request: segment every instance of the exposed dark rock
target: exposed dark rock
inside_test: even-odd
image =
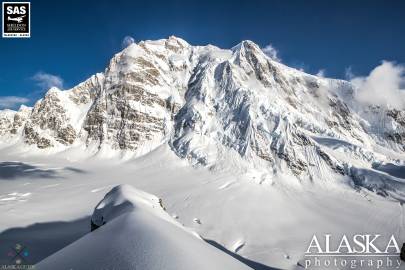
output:
[[[387,115],[391,117],[392,118],[403,127],[405,127],[405,111],[401,111],[394,109],[387,111]]]
[[[332,170],[339,174],[344,175],[345,175],[345,171],[344,167],[343,167],[332,160],[328,154],[320,149],[321,148],[317,148],[317,151],[320,156],[328,165]]]
[[[102,225],[98,225],[94,223],[92,219],[91,220],[91,232],[92,232],[96,230],[102,226],[106,224],[106,223],[103,219],[103,217],[101,217],[102,221]]]

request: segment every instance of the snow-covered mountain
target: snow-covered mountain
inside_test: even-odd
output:
[[[274,175],[285,175],[302,182],[343,182],[355,187],[362,186],[384,195],[391,195],[397,198],[402,197],[403,179],[382,170],[388,166],[399,168],[403,165],[405,146],[405,111],[375,106],[366,106],[356,101],[356,89],[350,82],[314,76],[286,66],[269,58],[256,44],[250,41],[244,41],[231,49],[221,49],[211,45],[203,46],[193,46],[181,39],[173,36],[166,39],[151,41],[143,41],[131,45],[113,57],[104,72],[94,75],[84,82],[67,91],[52,88],[31,108],[23,107],[17,112],[9,110],[0,111],[0,147],[12,147],[13,151],[42,153],[46,154],[75,149],[94,155],[110,155],[117,154],[136,157],[150,152],[163,144],[168,144],[178,156],[197,166],[206,166],[213,170],[229,170],[250,176],[260,183],[273,183]]]

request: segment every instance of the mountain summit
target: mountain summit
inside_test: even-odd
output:
[[[53,87],[31,108],[22,106],[19,111],[0,110],[0,147],[12,146],[21,151],[51,153],[76,148],[95,154],[116,152],[139,156],[149,152],[163,144],[168,144],[178,156],[197,166],[207,166],[214,170],[229,169],[252,175],[260,182],[271,182],[275,175],[289,175],[301,181],[329,181],[340,179],[355,187],[362,186],[386,195],[399,196],[398,186],[403,184],[403,179],[382,170],[388,165],[402,167],[405,148],[405,111],[395,109],[360,105],[355,98],[356,87],[346,81],[313,76],[286,66],[267,57],[257,44],[250,41],[244,41],[229,50],[211,46],[192,46],[182,39],[172,36],[167,39],[134,43],[115,55],[103,73],[98,73],[71,89],[64,91]]]

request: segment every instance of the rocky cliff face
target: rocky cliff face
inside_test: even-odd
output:
[[[19,111],[6,110],[0,111],[0,136],[3,137],[11,136],[15,135],[20,134],[22,129],[31,113],[31,108],[22,105]]]
[[[268,58],[257,45],[250,41],[244,41],[230,50],[225,50],[212,46],[192,46],[175,36],[164,40],[146,41],[131,45],[113,57],[105,71],[95,75],[72,89],[65,91],[53,88],[31,109],[24,107],[19,112],[7,111],[0,112],[0,138],[14,138],[18,141],[44,149],[57,147],[62,150],[79,145],[93,148],[132,151],[135,156],[146,153],[167,142],[178,156],[187,159],[193,164],[214,168],[230,167],[246,171],[253,170],[268,175],[287,173],[302,179],[312,180],[317,177],[329,175],[359,179],[359,168],[371,169],[376,164],[387,162],[402,164],[405,139],[405,111],[392,108],[361,107],[354,99],[355,87],[346,81],[316,77],[285,66]]]
[[[177,58],[182,59],[189,56],[191,46],[184,42],[175,38],[156,42],[144,42],[132,45],[112,59],[109,66],[106,70],[104,83],[87,115],[83,128],[87,133],[87,144],[96,141],[99,145],[108,144],[114,149],[126,149],[135,151],[146,146],[150,150],[167,140],[172,127],[171,121],[181,105],[180,91],[185,87],[179,79],[178,74],[188,75],[189,63],[182,63],[177,66],[171,61]]]

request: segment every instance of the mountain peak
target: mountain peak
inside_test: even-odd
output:
[[[35,104],[34,108],[0,114],[0,140],[19,145],[28,151],[31,145],[43,149],[62,151],[72,148],[84,149],[102,155],[126,154],[135,157],[145,154],[163,144],[168,144],[179,157],[187,159],[195,166],[208,166],[214,169],[232,167],[233,171],[244,173],[253,171],[260,174],[260,178],[267,179],[276,174],[289,174],[301,179],[313,179],[336,174],[340,177],[359,177],[355,180],[369,186],[370,182],[358,176],[357,166],[372,167],[374,163],[393,162],[405,152],[405,126],[402,113],[384,111],[380,108],[373,111],[363,110],[344,94],[353,90],[353,86],[348,82],[315,77],[271,61],[254,42],[246,40],[229,50],[220,49],[214,46],[192,46],[180,38],[172,36],[167,39],[152,41],[143,41],[133,44],[114,56],[104,73],[100,73],[67,91],[52,87],[44,97]],[[374,149],[386,149],[378,152]]]
[[[260,48],[257,44],[250,40],[244,40],[238,44],[230,49],[234,52],[238,52],[244,50],[260,50]]]
[[[47,92],[47,94],[50,93],[48,94],[52,93],[56,93],[62,91],[62,90],[55,86],[52,86]]]
[[[247,66],[251,66],[253,68],[252,71],[261,73],[260,72],[268,68],[264,67],[266,66],[269,59],[260,48],[257,44],[249,40],[245,40],[232,48],[233,55],[235,56],[235,62],[240,65],[246,69],[251,69]]]
[[[175,36],[173,35],[171,35],[167,40],[169,41],[176,42],[180,44],[185,47],[189,46],[190,44],[183,39]]]

